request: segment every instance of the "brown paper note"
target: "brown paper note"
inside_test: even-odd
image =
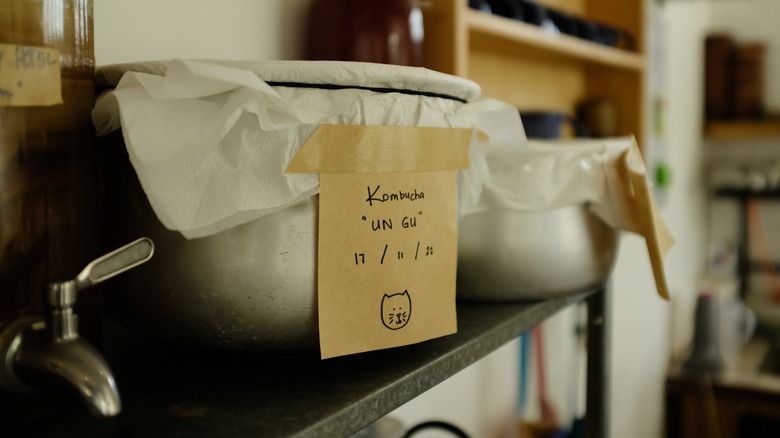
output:
[[[658,295],[667,300],[671,300],[671,296],[666,278],[663,260],[675,242],[673,237],[662,217],[660,216],[650,188],[638,149],[632,149],[624,153],[620,161],[620,177],[623,181],[626,192],[628,212],[631,229],[645,238]]]
[[[320,172],[318,271],[318,296],[321,357],[326,358],[411,344],[454,333],[457,329],[455,300],[457,252],[456,169],[469,166],[468,147],[472,132],[466,129],[323,125],[319,128],[289,166],[287,172]]]
[[[4,44],[0,44],[0,106],[48,106],[62,103],[60,71],[60,55],[56,49]]]

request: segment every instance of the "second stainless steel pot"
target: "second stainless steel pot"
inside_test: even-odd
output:
[[[549,298],[583,291],[605,285],[611,273],[618,253],[619,232],[606,224],[589,210],[585,203],[551,210],[541,211],[496,210],[466,216],[459,224],[458,285],[458,298],[465,300],[494,301],[511,301]]]

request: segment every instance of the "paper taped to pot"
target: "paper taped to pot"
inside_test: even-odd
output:
[[[319,127],[286,169],[290,173],[320,173],[318,249],[318,311],[321,357],[326,358],[417,343],[456,332],[457,198],[456,171],[470,166],[468,147],[472,137],[471,129],[411,127],[323,125]]]
[[[658,211],[658,207],[653,197],[641,155],[636,146],[623,153],[616,167],[618,173],[622,179],[619,187],[625,190],[623,196],[615,199],[614,204],[623,206],[626,210],[624,216],[627,229],[644,237],[645,239],[658,294],[666,300],[670,300],[671,296],[667,282],[663,262],[665,256],[674,244],[674,239],[664,220]]]
[[[663,258],[674,244],[674,240],[654,201],[640,152],[634,138],[618,138],[585,140],[529,141],[525,147],[494,147],[484,149],[489,175],[476,205],[466,213],[503,209],[530,210],[548,210],[588,202],[592,211],[613,228],[633,232],[643,237],[646,241],[658,294],[668,300],[670,296],[663,267]]]
[[[160,222],[188,238],[206,237],[291,206],[318,193],[317,174],[283,174],[284,169],[319,125],[378,125],[474,128],[487,135],[472,137],[472,144],[520,145],[525,139],[517,109],[493,99],[477,99],[480,87],[472,81],[420,68],[364,63],[312,61],[258,61],[174,60],[102,66],[96,72],[100,87],[115,87],[98,98],[92,117],[99,136],[121,128],[128,154],[141,184]],[[476,202],[485,173],[484,162],[476,155],[473,167],[459,172],[460,205],[467,206]]]

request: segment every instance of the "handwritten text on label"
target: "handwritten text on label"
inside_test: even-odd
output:
[[[62,103],[60,65],[60,55],[56,49],[5,44],[0,44],[0,106],[48,106]]]

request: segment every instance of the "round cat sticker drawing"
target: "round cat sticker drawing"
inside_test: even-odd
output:
[[[381,316],[383,325],[389,329],[394,330],[400,329],[407,325],[411,314],[411,299],[407,289],[403,292],[390,295],[384,294],[381,304]]]

